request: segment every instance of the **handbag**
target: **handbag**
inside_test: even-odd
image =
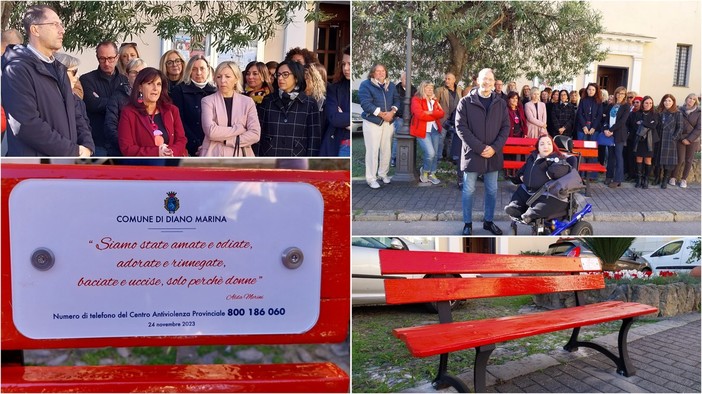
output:
[[[651,129],[640,124],[637,130],[636,135],[638,137],[643,139],[644,138],[647,136],[650,130]]]
[[[244,149],[243,151],[240,146],[240,137],[241,136],[237,135],[235,141],[234,148],[234,152],[233,156],[236,157],[238,157],[241,153],[241,157],[246,157],[246,153]]]

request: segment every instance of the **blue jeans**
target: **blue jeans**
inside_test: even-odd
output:
[[[607,178],[613,179],[613,182],[617,183],[621,183],[624,178],[624,157],[623,152],[625,147],[624,143],[620,143],[613,146],[608,147],[607,170],[606,174]]]
[[[350,157],[350,145],[346,145],[342,144],[339,149],[338,157]]]
[[[494,171],[483,174],[485,190],[484,217],[484,222],[492,222],[494,217],[494,213],[496,202],[498,171]],[[462,200],[463,210],[463,219],[464,223],[472,223],[472,217],[473,195],[479,173],[463,171],[463,178]]]
[[[439,147],[441,136],[437,130],[426,134],[425,138],[421,139],[417,138],[418,143],[419,142],[424,154],[423,165],[423,170],[432,173],[436,172],[437,168],[438,158],[440,154]]]

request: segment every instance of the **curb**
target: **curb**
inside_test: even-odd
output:
[[[654,211],[652,212],[603,212],[590,214],[585,217],[589,222],[698,222],[702,220],[702,213],[697,211]],[[352,217],[352,221],[403,221],[407,222],[424,221],[462,221],[462,211],[404,211],[370,210],[366,211],[360,210],[354,210]],[[494,219],[500,221],[510,221],[510,218],[503,212],[495,212]],[[482,221],[482,214],[479,212],[473,212],[473,221]]]
[[[536,354],[500,365],[487,366],[486,384],[488,387],[503,383],[518,377],[526,375],[554,366],[567,363],[587,356],[597,354],[596,350],[582,348],[572,353],[560,349],[554,350],[546,354]],[[636,340],[674,328],[680,327],[701,319],[699,311],[686,314],[681,315],[654,323],[648,324],[631,329],[628,336],[629,343]],[[590,340],[616,349],[619,334],[615,332]],[[413,393],[452,392],[452,387],[436,391],[429,382],[420,386],[402,391]],[[473,383],[473,370],[471,369],[456,376],[472,387]]]

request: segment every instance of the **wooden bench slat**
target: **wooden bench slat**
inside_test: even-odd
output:
[[[456,278],[389,279],[385,279],[386,304],[418,303],[493,297],[548,293],[553,292],[587,290],[605,288],[604,279],[601,274],[597,275],[524,276],[512,277]]]
[[[429,325],[409,328],[393,329],[394,335],[405,342],[412,355],[419,357],[424,357],[486,345],[546,333],[644,315],[657,312],[657,308],[643,304],[614,301],[522,315],[481,320]]]
[[[381,274],[429,274],[433,273],[452,274],[472,273],[477,274],[520,273],[576,272],[595,272],[601,270],[601,265],[596,257],[539,256],[519,255],[503,255],[476,253],[468,253],[417,251],[410,252],[398,250],[380,250]]]
[[[331,362],[323,363],[291,364],[207,365],[148,366],[144,365],[114,366],[2,367],[2,392],[75,392],[79,385],[82,392],[348,392],[349,378],[344,371]]]

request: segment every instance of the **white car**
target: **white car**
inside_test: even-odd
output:
[[[700,265],[699,257],[696,261],[688,262],[690,256],[692,251],[691,247],[697,242],[701,242],[699,237],[687,237],[669,242],[650,253],[641,255],[650,265],[655,272],[663,271],[678,271],[689,272],[693,268]]]
[[[425,249],[407,240],[396,237],[354,237],[352,240],[352,305],[385,304],[385,296],[383,278],[380,273],[379,250],[384,249],[411,250],[417,250],[421,251]]]
[[[367,305],[380,305],[385,304],[384,278],[392,278],[422,277],[425,275],[413,275],[401,276],[397,275],[387,276],[382,276],[380,272],[379,250],[388,249],[415,251],[431,251],[406,239],[398,237],[353,237],[352,242],[352,306]],[[427,303],[426,306],[429,311],[436,313],[436,303]],[[459,303],[455,301],[450,302],[452,308]]]

